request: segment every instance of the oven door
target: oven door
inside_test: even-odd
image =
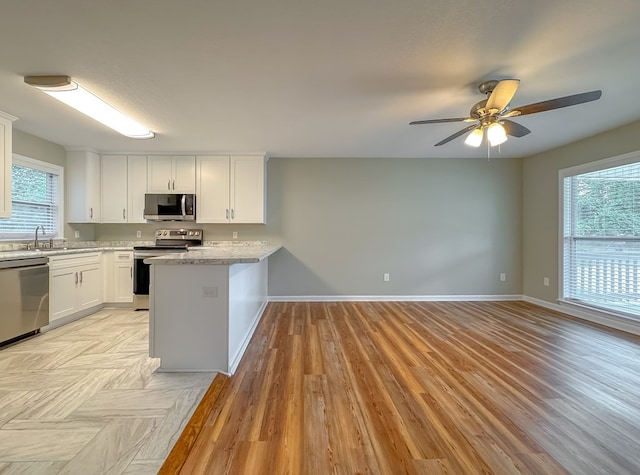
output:
[[[145,259],[163,254],[163,251],[145,250],[134,250],[133,273],[133,305],[135,310],[149,309],[149,296],[150,274],[150,265],[143,263]]]

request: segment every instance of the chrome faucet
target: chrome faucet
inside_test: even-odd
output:
[[[45,230],[43,226],[42,225],[38,225],[35,230],[34,249],[38,249],[39,248],[38,235],[38,230],[39,228],[42,230],[42,234],[44,237],[45,231]]]

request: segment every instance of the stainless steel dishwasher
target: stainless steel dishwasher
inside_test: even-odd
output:
[[[0,261],[0,345],[22,336],[37,332],[41,328],[49,323],[49,275],[48,258],[40,256]]]

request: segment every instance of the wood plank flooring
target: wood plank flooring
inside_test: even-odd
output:
[[[0,474],[118,474],[123,473],[156,474],[214,377],[214,373],[156,373],[160,360],[148,358],[148,313],[121,309],[107,309],[77,321],[4,348],[0,350]]]
[[[239,367],[204,426],[182,468],[182,474],[556,474],[639,474],[640,470],[640,338],[596,327],[524,302],[426,303],[270,303]]]

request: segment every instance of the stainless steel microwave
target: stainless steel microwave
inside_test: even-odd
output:
[[[145,194],[144,219],[152,221],[195,221],[196,212],[195,199],[195,194],[166,194]]]

